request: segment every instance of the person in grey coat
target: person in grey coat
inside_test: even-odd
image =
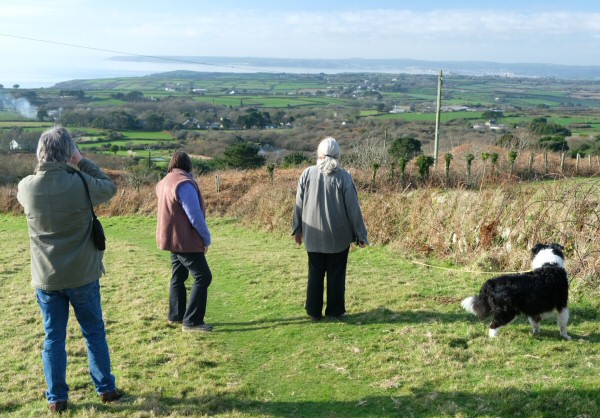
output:
[[[308,255],[308,283],[305,310],[314,321],[322,319],[324,279],[327,275],[327,304],[325,315],[332,318],[340,318],[345,315],[345,287],[347,262],[350,244],[354,242],[363,249],[368,243],[367,231],[359,204],[358,194],[350,173],[340,167],[340,148],[335,138],[327,137],[320,142],[317,152],[317,164],[304,170],[298,182],[293,220],[292,233],[297,244],[301,245],[303,241]]]
[[[23,207],[27,220],[30,240],[32,285],[36,290],[37,301],[41,311],[46,336],[42,353],[42,359],[47,385],[46,397],[51,411],[59,413],[67,410],[69,389],[66,379],[67,365],[66,339],[68,318],[71,304],[87,344],[90,375],[102,402],[114,402],[123,396],[116,386],[115,378],[111,371],[111,365],[101,305],[99,280],[104,271],[102,260],[103,252],[96,249],[92,239],[92,216],[90,204],[97,205],[111,199],[117,191],[117,185],[94,164],[81,156],[66,128],[57,126],[46,131],[40,137],[37,150],[38,164],[34,173],[19,181],[17,199]],[[89,189],[89,198],[82,180],[73,165],[79,169]]]

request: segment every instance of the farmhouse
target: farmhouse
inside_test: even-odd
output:
[[[449,106],[443,106],[441,107],[441,111],[446,112],[453,112],[468,111],[470,110],[468,106],[460,105],[453,105]]]
[[[393,114],[409,112],[411,111],[411,106],[402,106],[394,105],[393,109],[392,109],[388,112]]]
[[[489,120],[484,123],[478,123],[474,125],[473,124],[473,129],[487,129],[495,131],[507,130],[508,126],[505,124],[497,124],[495,120]]]
[[[186,128],[195,128],[200,129],[203,127],[202,126],[199,120],[195,118],[189,118],[181,124]]]

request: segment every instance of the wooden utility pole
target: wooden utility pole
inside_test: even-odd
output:
[[[437,165],[439,148],[439,128],[441,105],[441,99],[442,83],[443,75],[441,69],[438,81],[437,101],[436,108],[435,134],[434,141],[434,169]]]

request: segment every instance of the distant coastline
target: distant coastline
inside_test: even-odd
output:
[[[0,69],[0,83],[7,87],[17,84],[22,88],[40,88],[51,87],[61,82],[76,80],[124,77],[139,77],[159,73],[182,70],[200,72],[245,73],[304,73],[308,74],[363,73],[417,74],[434,75],[443,70],[445,75],[521,77],[534,78],[551,78],[573,80],[600,80],[600,66],[571,66],[551,64],[530,64],[465,61],[431,61],[404,59],[295,59],[248,57],[217,57],[171,56],[150,57],[140,56],[113,56],[57,63],[53,66],[50,62],[43,68],[22,68],[16,63],[8,63]]]
[[[205,67],[212,67],[211,72],[273,72],[314,73],[369,72],[392,73],[425,74],[437,74],[441,70],[448,73],[477,76],[497,76],[600,80],[600,66],[573,66],[537,63],[503,63],[479,61],[433,61],[406,59],[367,59],[361,58],[339,59],[302,59],[247,57],[216,57],[170,56],[151,57],[135,56],[110,57],[112,61],[147,63],[178,63],[183,66],[192,66],[201,65]]]

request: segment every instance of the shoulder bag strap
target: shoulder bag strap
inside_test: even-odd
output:
[[[95,214],[93,207],[89,190],[87,183],[84,178],[80,171],[75,171],[75,172],[81,179],[84,185],[89,201],[93,219],[96,219],[97,217]]]

